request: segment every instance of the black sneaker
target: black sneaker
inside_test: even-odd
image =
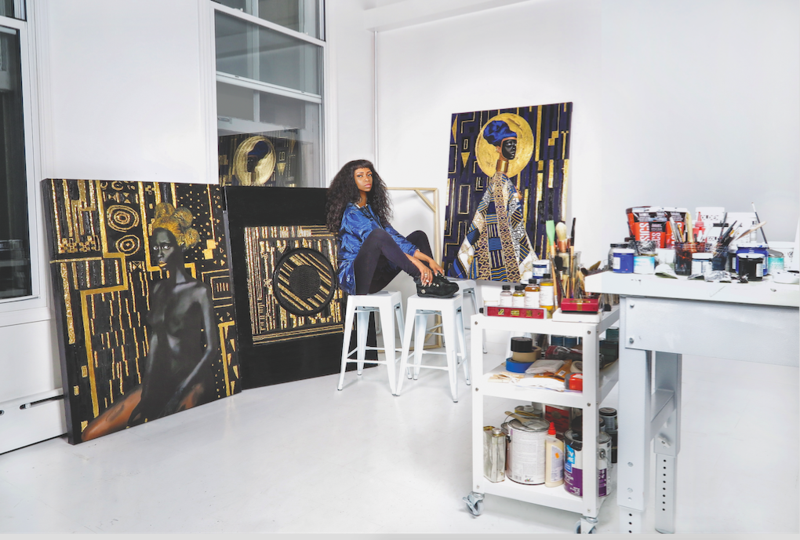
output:
[[[426,286],[421,284],[419,278],[414,278],[418,296],[423,297],[446,298],[451,298],[455,296],[459,289],[458,285],[448,280],[443,275],[435,275],[431,284]]]

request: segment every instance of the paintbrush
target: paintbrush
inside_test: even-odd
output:
[[[548,239],[549,245],[549,251],[552,259],[555,259],[555,226],[554,221],[550,220],[546,220],[546,234]],[[555,268],[555,266],[552,266],[553,262],[551,259],[551,268]]]
[[[687,243],[694,243],[695,240],[692,228],[692,217],[690,212],[687,212],[685,219],[685,226],[687,237]]]
[[[752,206],[757,220],[757,223],[761,223],[755,207],[754,203],[751,203]],[[761,230],[764,241],[764,243],[768,243],[767,239],[765,235],[765,233],[763,227]]]
[[[743,233],[736,238],[737,241],[743,237],[748,235],[763,227],[764,226],[766,222],[761,222]]]

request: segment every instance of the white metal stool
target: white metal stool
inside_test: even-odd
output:
[[[457,373],[459,364],[463,364],[466,384],[470,385],[469,363],[467,359],[462,308],[462,296],[458,293],[455,297],[446,299],[415,296],[408,297],[405,328],[403,339],[400,370],[400,379],[397,386],[397,396],[402,388],[404,371],[411,378],[408,361],[412,330],[415,334],[413,379],[417,379],[421,368],[444,370],[448,371],[450,388],[453,400],[457,404]],[[441,334],[444,339],[445,352],[435,351],[424,351],[424,344],[427,333],[435,333],[427,331],[427,316],[440,313],[442,319]],[[423,354],[445,355],[447,359],[447,367],[420,364]]]
[[[365,295],[352,295],[348,297],[346,310],[340,375],[337,389],[342,391],[347,363],[354,361],[357,365],[357,374],[361,376],[364,363],[379,364],[387,364],[389,383],[391,392],[396,395],[396,353],[399,349],[395,348],[395,335],[393,314],[396,318],[399,331],[402,336],[404,324],[402,305],[402,297],[400,291],[379,291],[381,292]],[[385,360],[365,360],[366,350],[380,350],[382,347],[368,347],[366,343],[369,323],[369,317],[371,312],[379,312],[380,322],[383,340]],[[357,313],[357,347],[353,351],[349,350],[353,321]],[[357,350],[357,359],[349,359],[349,356]]]
[[[473,309],[473,314],[478,314],[479,312],[477,295],[476,290],[477,286],[475,280],[452,278],[448,278],[448,280],[458,285],[460,291],[464,302],[465,302],[467,296],[471,297],[471,302]],[[465,319],[465,324],[469,324]]]

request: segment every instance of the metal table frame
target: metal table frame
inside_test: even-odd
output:
[[[588,291],[620,295],[620,333],[619,416],[617,491],[621,533],[640,533],[645,516],[651,440],[656,456],[655,507],[654,524],[658,532],[675,533],[676,474],[680,447],[682,354],[798,366],[800,315],[800,288],[796,285],[775,284],[768,278],[761,282],[723,284],[683,279],[673,280],[649,276],[605,272],[586,278]],[[764,355],[763,343],[770,343],[770,355]]]

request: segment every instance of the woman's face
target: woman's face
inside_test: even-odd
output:
[[[502,140],[502,147],[501,151],[502,155],[505,159],[510,160],[514,159],[516,152],[517,140],[514,138],[510,138]]]
[[[174,266],[179,260],[178,254],[180,249],[173,235],[168,231],[164,229],[156,229],[153,235],[151,248],[157,265],[161,267],[167,267]]]
[[[371,190],[373,181],[371,169],[364,167],[363,168],[359,168],[354,171],[354,179],[359,190],[359,191],[367,193]]]

